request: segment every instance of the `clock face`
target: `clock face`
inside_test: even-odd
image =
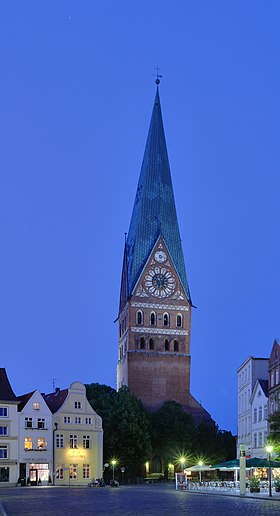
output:
[[[145,278],[145,286],[149,293],[153,296],[160,298],[165,298],[170,296],[175,290],[176,286],[176,282],[175,278],[172,273],[163,267],[155,267],[149,270]]]
[[[167,257],[164,251],[158,250],[155,254],[155,260],[159,262],[160,263],[162,263],[166,261]]]

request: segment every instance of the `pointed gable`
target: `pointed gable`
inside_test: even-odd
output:
[[[273,344],[269,360],[269,367],[272,367],[276,362],[280,360],[280,347],[279,343],[277,339],[275,339]]]
[[[6,369],[4,368],[0,368],[0,401],[9,402],[17,402],[17,399],[13,391],[8,378],[7,376]]]
[[[190,294],[186,274],[184,260],[177,217],[168,157],[163,124],[158,88],[157,88],[150,125],[133,209],[127,241],[127,275],[128,297],[132,294],[134,287],[159,236],[163,237],[184,289],[187,299],[191,302]]]

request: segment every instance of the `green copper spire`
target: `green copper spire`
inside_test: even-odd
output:
[[[159,79],[156,79],[157,88],[149,130],[135,199],[126,246],[126,265],[128,297],[130,297],[149,256],[158,238],[162,235],[183,287],[188,300],[191,301],[187,279],[175,205],[167,150],[164,131],[158,87]]]

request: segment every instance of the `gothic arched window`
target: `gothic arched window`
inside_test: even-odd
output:
[[[168,313],[164,313],[163,320],[163,325],[165,326],[169,326],[169,315]]]
[[[150,338],[149,341],[149,348],[150,350],[154,350],[154,342],[152,338]]]
[[[151,312],[150,317],[150,323],[151,325],[155,325],[156,323],[156,316],[154,312]]]
[[[177,314],[176,321],[176,326],[178,327],[182,327],[182,316],[181,314]]]
[[[144,337],[141,337],[140,342],[140,349],[145,349],[145,341]]]
[[[178,352],[179,351],[179,347],[178,342],[177,340],[174,340],[174,352]]]
[[[140,310],[139,310],[136,315],[136,321],[138,325],[142,325],[143,323],[143,312]]]
[[[164,348],[165,346],[165,351],[169,351],[169,343],[168,339],[165,339],[165,344]]]

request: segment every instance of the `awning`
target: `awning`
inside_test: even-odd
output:
[[[185,468],[186,470],[194,472],[205,471],[212,471],[212,467],[208,465],[193,465],[195,466]]]
[[[271,465],[271,468],[280,468],[280,462],[278,461],[269,461],[268,459],[253,457],[255,458],[247,459],[246,462],[246,467],[249,468],[269,468]]]

